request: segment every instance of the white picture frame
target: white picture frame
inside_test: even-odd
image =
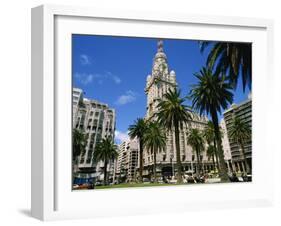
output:
[[[273,79],[272,67],[273,51],[273,25],[272,20],[246,18],[188,15],[165,12],[161,13],[129,11],[120,11],[113,9],[84,8],[67,6],[44,5],[32,9],[32,187],[32,193],[31,212],[33,217],[43,220],[49,220],[138,214],[183,211],[198,209],[250,207],[271,205],[273,201],[273,178],[267,176],[263,170],[270,171],[273,167],[272,162],[273,150],[269,148],[267,126],[268,110],[272,103],[265,98],[272,93]],[[71,78],[71,52],[70,33],[79,33],[147,37],[179,38],[186,39],[201,39],[237,41],[248,41],[253,42],[253,148],[253,182],[245,184],[226,184],[187,187],[181,186],[154,188],[117,189],[113,190],[75,192],[71,191],[71,158],[70,144],[71,130],[71,100],[70,90]],[[69,132],[62,133],[62,128]],[[83,204],[77,206],[78,201]]]

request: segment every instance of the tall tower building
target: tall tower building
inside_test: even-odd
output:
[[[169,69],[168,60],[163,48],[163,41],[159,40],[157,44],[157,52],[153,60],[152,72],[147,77],[145,91],[147,97],[146,116],[146,120],[150,120],[154,118],[157,111],[158,111],[157,106],[160,101],[164,99],[164,95],[171,89],[175,89],[177,86],[175,71]],[[187,143],[188,130],[191,128],[197,128],[200,130],[204,129],[208,120],[206,117],[201,117],[190,109],[190,112],[192,116],[192,120],[189,125],[180,130],[180,141],[181,161],[185,171],[191,170],[195,172],[196,162],[196,156],[191,147]],[[166,133],[167,140],[165,149],[157,152],[156,161],[157,165],[156,167],[158,176],[170,176],[175,175],[176,167],[174,167],[176,163],[176,149],[174,132],[168,131]],[[152,173],[153,155],[148,150],[144,150],[144,168],[143,177],[150,177]],[[205,152],[201,156],[202,162],[204,163],[204,167],[212,167],[211,163],[208,159]]]
[[[146,117],[147,119],[153,116],[153,115],[157,110],[157,106],[159,102],[163,97],[163,96],[169,89],[173,89],[177,86],[176,81],[176,75],[174,71],[169,71],[169,69],[166,55],[163,50],[163,41],[161,40],[159,41],[158,42],[158,47],[157,52],[154,58],[152,71],[151,75],[148,75],[147,78],[145,92],[147,96],[147,108]]]

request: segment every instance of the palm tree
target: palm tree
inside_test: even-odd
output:
[[[73,150],[72,159],[75,163],[77,160],[77,158],[85,153],[85,149],[87,144],[87,135],[86,135],[81,131],[77,129],[73,129],[72,137],[73,141],[72,143],[73,145]]]
[[[193,150],[194,151],[195,151],[197,158],[197,174],[198,176],[201,172],[201,152],[204,151],[204,141],[203,136],[198,129],[194,128],[191,128],[187,136],[187,144],[191,146]]]
[[[148,127],[146,133],[145,131],[144,140],[144,144],[148,150],[150,149],[153,154],[154,166],[154,181],[155,183],[157,178],[156,173],[156,155],[157,151],[161,151],[160,150],[165,148],[166,142],[165,130],[161,127],[157,121],[151,121],[148,123]]]
[[[235,116],[232,123],[229,131],[229,135],[230,139],[232,139],[236,141],[236,142],[239,146],[241,150],[242,157],[246,166],[246,169],[247,173],[251,173],[251,170],[249,165],[246,159],[245,152],[245,143],[249,141],[251,138],[251,130],[249,124],[239,118]]]
[[[134,121],[134,124],[130,125],[128,131],[129,129],[129,135],[131,139],[138,138],[139,142],[140,153],[139,160],[139,178],[142,183],[143,164],[143,153],[144,139],[143,141],[144,135],[147,129],[147,125],[146,121],[142,118],[136,118],[138,119]]]
[[[160,124],[161,125],[169,131],[174,131],[176,148],[177,171],[177,182],[180,183],[182,182],[182,167],[180,155],[180,142],[179,137],[180,129],[183,129],[183,124],[184,124],[188,123],[191,119],[191,115],[188,110],[186,105],[183,104],[184,100],[184,99],[180,97],[180,91],[175,88],[174,90],[170,89],[168,91],[164,96],[163,100],[157,105],[158,112],[156,114],[157,119]]]
[[[77,129],[73,129],[72,136],[72,147],[73,145],[72,152],[72,177],[74,180],[74,174],[73,174],[78,163],[78,157],[85,154],[85,150],[87,143],[87,135],[86,135],[81,131]]]
[[[220,76],[217,74],[213,74],[210,68],[203,67],[200,72],[195,74],[196,78],[199,80],[197,84],[193,85],[190,93],[190,97],[192,100],[192,107],[199,111],[201,115],[204,111],[211,116],[214,127],[215,137],[217,147],[217,151],[219,159],[221,181],[229,181],[226,166],[224,160],[224,154],[222,149],[220,132],[217,112],[221,113],[221,109],[226,109],[233,101],[233,93],[231,92],[232,86],[226,81],[225,76]]]
[[[103,138],[99,143],[97,143],[93,156],[93,159],[96,163],[100,161],[103,161],[104,163],[104,185],[108,184],[107,183],[107,168],[109,161],[112,161],[117,158],[118,154],[117,150],[117,146],[113,143],[113,141],[111,137],[105,137],[107,138]]]
[[[214,150],[214,155],[216,159],[217,164],[218,162],[218,157],[216,147],[217,145],[216,144],[215,135],[214,126],[212,122],[213,121],[208,121],[208,122],[203,132],[203,135],[206,140],[206,141],[208,145],[209,146],[213,145],[214,149],[213,152]],[[218,170],[219,169],[219,165],[217,165]],[[221,132],[220,130],[220,135],[222,136]],[[214,165],[215,166],[216,166],[214,162],[213,161]]]
[[[242,79],[243,90],[245,91],[246,84],[251,90],[252,76],[252,49],[250,43],[243,43],[217,42],[199,41],[201,53],[209,46],[211,49],[208,55],[207,60],[207,65],[211,68],[215,67],[215,75],[220,73],[224,74],[228,74],[230,81],[234,88],[236,89],[239,75],[241,75]]]
[[[214,145],[208,145],[206,152],[208,158],[212,158],[213,164],[215,166],[216,166],[215,161],[215,156],[214,158],[216,150],[216,149]]]

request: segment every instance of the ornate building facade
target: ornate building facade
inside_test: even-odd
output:
[[[157,111],[157,106],[169,89],[175,89],[177,86],[175,71],[169,69],[167,57],[163,49],[163,42],[161,39],[158,43],[158,49],[153,61],[152,74],[147,76],[145,92],[147,96],[146,119],[152,119]],[[205,127],[208,121],[207,117],[201,117],[190,109],[192,119],[189,125],[185,125],[181,131],[180,129],[180,141],[181,161],[185,171],[195,171],[197,162],[196,155],[187,143],[188,130],[191,128],[196,128],[202,131]],[[174,132],[166,132],[167,141],[164,150],[157,152],[156,158],[157,168],[157,176],[171,176],[175,175],[176,167],[174,167],[176,163],[176,150]],[[153,166],[153,155],[148,150],[144,150],[144,171],[143,173],[144,177],[151,177]],[[200,157],[202,161],[204,170],[209,170],[213,168],[213,164],[207,156],[205,151],[203,152]]]

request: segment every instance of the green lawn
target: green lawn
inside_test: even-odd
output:
[[[146,184],[142,183],[126,183],[122,184],[113,185],[103,186],[96,186],[95,189],[100,189],[117,188],[121,188],[138,187],[145,187],[162,186],[171,186],[180,185],[180,184],[166,184],[150,183]],[[182,185],[184,184],[181,184],[181,186]]]

